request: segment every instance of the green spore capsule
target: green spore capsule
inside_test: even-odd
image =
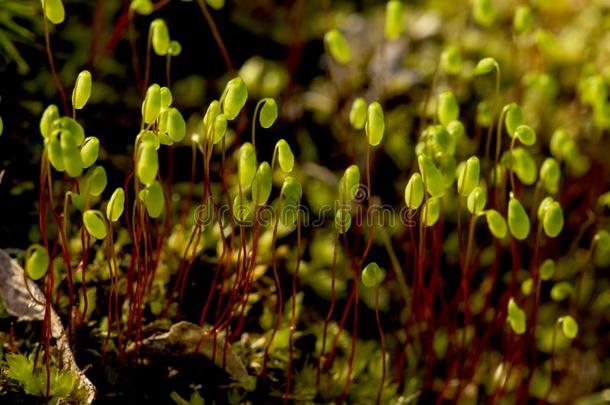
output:
[[[445,186],[443,175],[428,156],[421,154],[418,157],[418,165],[427,191],[431,196],[436,197],[443,195]]]
[[[348,42],[342,34],[338,30],[334,29],[327,32],[324,37],[324,42],[328,51],[334,60],[341,64],[346,64],[350,62],[351,58],[351,54]]]
[[[45,247],[38,244],[34,244],[28,248],[26,256],[25,265],[25,269],[28,275],[31,279],[35,281],[41,279],[46,274],[49,267],[50,259],[48,251]]]
[[[51,137],[44,140],[47,144],[47,152],[50,164],[58,171],[62,173],[65,169],[63,158],[63,154],[60,141],[56,135]]]
[[[113,193],[110,198],[106,207],[106,218],[111,222],[116,222],[120,218],[123,213],[125,204],[125,194],[123,188],[117,188]]]
[[[464,135],[465,135],[465,130],[464,126],[462,122],[458,120],[454,120],[449,123],[446,128],[448,132],[454,140],[454,143],[457,138],[458,138]]]
[[[85,133],[83,127],[75,120],[69,117],[61,117],[58,122],[61,130],[60,135],[60,139],[64,148],[71,147],[80,147],[84,141],[85,137]]]
[[[403,30],[403,5],[401,1],[397,0],[390,0],[386,5],[386,13],[385,26],[384,30],[385,38],[389,40],[394,40],[398,38],[401,34]]]
[[[297,204],[301,200],[302,196],[302,187],[299,181],[292,176],[286,176],[283,182],[281,190],[281,195],[285,200],[285,201],[290,203]]]
[[[222,112],[215,117],[213,127],[213,144],[219,143],[224,137],[226,133],[228,125],[228,121],[226,116]]]
[[[474,69],[474,74],[478,76],[483,75],[490,73],[493,69],[498,67],[498,63],[495,59],[490,57],[486,57],[486,58],[481,59],[477,64]]]
[[[41,135],[45,138],[48,138],[52,133],[56,126],[57,121],[60,117],[58,109],[56,105],[49,105],[44,111],[41,118],[39,125]]]
[[[548,206],[544,215],[543,220],[543,227],[545,234],[549,237],[554,238],[560,233],[563,228],[564,223],[564,219],[563,212],[561,206],[558,201],[552,201]]]
[[[574,287],[568,282],[563,281],[555,284],[551,289],[550,294],[552,300],[557,302],[562,301],[571,296],[574,292]]]
[[[562,327],[562,331],[565,336],[570,339],[575,339],[578,334],[579,328],[577,323],[572,316],[568,315],[560,318],[559,319]]]
[[[2,135],[4,127],[3,121],[1,117],[0,118],[0,136]]]
[[[156,148],[150,143],[146,142],[141,144],[137,164],[137,172],[140,182],[146,185],[150,185],[156,178],[158,171],[158,156]]]
[[[492,0],[473,0],[473,14],[475,21],[479,24],[484,27],[490,27],[494,22],[496,18],[496,10]]]
[[[225,0],[206,0],[206,3],[212,8],[216,10],[219,10],[223,8],[225,4]]]
[[[472,155],[461,168],[458,168],[458,176],[457,185],[458,193],[463,196],[468,196],[477,185],[478,185],[480,176],[480,163],[478,157]]]
[[[99,147],[100,143],[98,138],[94,137],[86,137],[80,151],[81,156],[84,168],[88,168],[92,166],[97,160],[99,155]]]
[[[455,148],[455,144],[454,140],[445,127],[441,125],[433,125],[435,126],[429,127],[429,131],[435,144],[435,150],[446,153],[449,155],[453,154]]]
[[[41,2],[46,18],[54,24],[59,24],[63,22],[65,18],[65,11],[62,0],[41,0]]]
[[[252,144],[246,141],[240,148],[239,153],[238,168],[238,172],[239,182],[242,189],[248,189],[252,183],[256,173],[257,169],[257,162],[255,150]]]
[[[351,165],[345,170],[344,174],[340,180],[338,188],[341,203],[347,203],[353,200],[356,196],[359,188],[360,182],[360,172],[358,166],[354,165]]]
[[[489,127],[492,123],[493,119],[493,109],[491,104],[488,100],[484,100],[477,104],[477,108],[476,121],[481,127],[485,128]]]
[[[233,214],[235,219],[240,223],[244,223],[249,216],[250,210],[248,203],[244,197],[242,197],[238,194],[234,199],[233,204]]]
[[[532,12],[530,7],[526,6],[519,6],[516,11],[514,15],[513,22],[513,27],[517,35],[520,35],[524,33],[531,27],[533,20]]]
[[[72,104],[75,109],[80,110],[85,106],[91,95],[92,81],[91,73],[87,70],[83,70],[85,71],[80,72],[76,79],[75,86],[72,93]]]
[[[522,204],[515,198],[511,191],[508,207],[508,221],[509,229],[513,237],[519,240],[522,240],[526,239],[530,231],[530,220]]]
[[[276,120],[278,116],[278,108],[276,103],[274,99],[270,98],[265,98],[259,114],[259,122],[262,127],[266,129],[272,126]]]
[[[548,193],[553,194],[557,193],[559,187],[559,183],[561,178],[561,170],[558,163],[555,159],[551,158],[547,158],[541,166],[540,171],[540,178],[543,183],[545,189]]]
[[[89,195],[96,196],[100,196],[106,187],[107,183],[107,175],[105,169],[101,166],[97,166],[88,172],[85,183],[88,190]]]
[[[144,145],[146,144],[152,147],[156,150],[158,150],[160,146],[160,144],[159,137],[153,132],[149,130],[143,130],[145,131],[141,131],[136,140],[136,144]]]
[[[265,205],[271,193],[272,187],[272,179],[270,165],[266,162],[262,162],[257,169],[256,174],[252,183],[252,196],[253,202],[257,205]]]
[[[177,109],[172,107],[167,110],[167,132],[171,139],[175,142],[179,142],[183,140],[186,134],[186,124],[184,119],[181,113]]]
[[[527,296],[531,295],[533,288],[533,279],[531,278],[526,278],[521,285],[521,290],[523,293],[523,294]]]
[[[367,114],[367,120],[365,125],[368,141],[371,146],[375,146],[379,144],[383,138],[385,130],[385,123],[383,110],[381,106],[378,102],[374,102],[368,107]]]
[[[131,4],[130,5],[130,9],[141,15],[149,15],[153,12],[154,8],[152,1],[148,0],[132,0]]]
[[[83,171],[83,163],[80,151],[77,147],[71,147],[73,146],[66,147],[62,146],[63,164],[66,172],[69,176],[75,178],[80,177]]]
[[[489,229],[493,236],[498,239],[502,239],[506,237],[507,231],[507,225],[505,220],[499,212],[495,210],[491,209],[485,212],[486,219]]]
[[[107,234],[107,230],[105,222],[102,215],[99,211],[95,210],[88,210],[83,213],[83,222],[86,229],[89,234],[95,238],[100,240],[105,238]]]
[[[179,56],[180,55],[182,51],[182,47],[179,41],[175,40],[171,40],[169,44],[167,54],[173,57]]]
[[[335,227],[338,233],[342,234],[346,233],[349,229],[351,225],[351,211],[347,208],[342,208],[336,211],[335,218]]]
[[[518,127],[524,124],[524,117],[522,109],[519,105],[515,103],[511,103],[505,107],[505,126],[508,133],[511,138],[515,135]],[[535,135],[534,140],[535,142]]]
[[[365,125],[367,117],[367,108],[366,101],[361,97],[357,97],[352,104],[349,116],[349,121],[353,128],[357,130],[361,130]]]
[[[164,20],[160,19],[156,19],[152,21],[150,28],[152,40],[152,44],[154,52],[159,56],[164,56],[167,54],[170,42],[170,37],[169,33],[168,28]]]
[[[159,116],[161,109],[161,93],[160,88],[158,84],[153,84],[148,87],[142,107],[142,115],[144,123],[148,125],[152,124]]]
[[[536,143],[536,133],[532,128],[527,125],[521,125],[516,128],[515,135],[519,141],[525,145],[530,146]]]
[[[171,105],[173,101],[173,97],[171,93],[170,89],[164,86],[165,87],[161,87],[159,91],[160,95],[161,110],[165,110],[169,108]]]
[[[513,172],[515,172],[520,181],[525,185],[533,185],[536,181],[538,173],[535,161],[529,152],[525,149],[521,147],[518,147],[512,150],[512,164],[511,168]]]
[[[149,217],[154,218],[158,218],[161,214],[163,212],[164,204],[165,203],[163,190],[161,184],[155,180],[145,189],[140,192],[140,198],[144,201],[145,207]]]
[[[548,196],[541,201],[537,211],[538,220],[543,223],[544,217],[545,215],[547,210],[550,205],[554,200],[552,197]]]
[[[540,266],[539,270],[540,274],[540,278],[545,281],[551,279],[555,271],[555,264],[553,260],[551,259],[546,259]]]
[[[437,197],[429,197],[425,202],[422,209],[422,217],[424,218],[424,222],[426,226],[433,226],[438,220],[440,216],[440,199]]]
[[[513,298],[510,298],[508,305],[508,314],[507,319],[512,329],[515,333],[519,335],[523,334],[526,330],[526,317],[525,313],[516,303]]]
[[[481,187],[477,185],[471,192],[468,196],[467,201],[467,207],[470,213],[474,215],[479,215],[484,209],[487,202],[487,194],[485,190]]]
[[[278,160],[281,170],[286,173],[290,173],[293,169],[294,165],[294,156],[288,143],[288,142],[283,139],[281,139],[277,142],[276,147],[278,155]]]
[[[444,49],[441,55],[441,67],[444,72],[450,75],[456,75],[460,73],[462,66],[462,60],[460,52],[458,47],[451,45]]]
[[[375,262],[371,262],[363,269],[361,277],[362,282],[365,287],[370,288],[376,288],[381,285],[385,278],[385,273]]]
[[[458,119],[459,115],[459,106],[457,100],[454,95],[451,91],[447,91],[442,93],[438,96],[438,102],[437,115],[440,122],[443,126],[447,126],[450,122]]]
[[[227,84],[224,93],[224,97],[222,105],[222,109],[228,120],[232,120],[236,118],[247,101],[248,93],[246,85],[240,77],[232,78]]]
[[[409,209],[413,210],[417,210],[423,202],[424,194],[424,184],[421,175],[418,173],[413,173],[408,182],[405,188],[404,196],[406,205]]]
[[[221,113],[221,106],[219,100],[213,100],[209,105],[207,109],[203,119],[203,124],[204,130],[207,134],[207,131],[212,129],[216,116]]]

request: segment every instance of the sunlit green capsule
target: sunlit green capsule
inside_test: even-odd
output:
[[[495,68],[497,68],[498,64],[496,60],[495,59],[490,57],[486,57],[486,58],[481,59],[475,67],[474,72],[474,74],[478,76],[481,75],[485,75],[489,73]]]
[[[334,60],[341,64],[347,64],[351,59],[351,54],[348,42],[342,34],[336,29],[332,29],[325,34],[324,38],[324,42],[328,51]]]
[[[442,93],[438,96],[438,102],[437,115],[439,120],[442,125],[446,126],[452,121],[457,120],[459,115],[459,106],[457,100],[454,95],[451,91],[447,91]]]
[[[505,220],[499,212],[495,210],[491,209],[486,211],[485,216],[486,214],[486,220],[490,231],[494,236],[499,239],[503,239],[507,233],[507,225]]]
[[[224,93],[224,97],[222,105],[222,109],[228,120],[232,120],[236,118],[247,101],[248,93],[246,85],[240,77],[232,78],[227,84]]]
[[[479,186],[476,186],[471,192],[468,196],[467,201],[467,207],[470,213],[476,215],[480,214],[484,209],[487,202],[487,195],[486,190]]]
[[[458,193],[463,196],[468,196],[472,191],[479,183],[480,171],[480,164],[479,159],[475,156],[471,156],[462,167],[464,169],[459,170],[457,184]]]
[[[341,203],[346,203],[352,201],[356,197],[360,184],[360,172],[358,166],[354,165],[350,165],[345,171],[342,177],[339,182],[339,194]]]
[[[465,130],[464,126],[462,122],[458,120],[454,120],[449,123],[446,128],[449,134],[450,134],[454,141],[459,137],[465,134]]]
[[[524,117],[522,109],[519,105],[515,103],[511,103],[505,107],[506,114],[505,115],[505,126],[508,133],[511,138],[515,135],[518,127],[524,124]],[[535,142],[535,135],[534,140]]]
[[[99,211],[93,210],[88,210],[83,213],[83,222],[86,229],[89,234],[95,238],[100,240],[105,238],[107,234],[107,230],[105,222],[102,215]]]
[[[491,104],[488,100],[484,100],[477,104],[477,111],[476,120],[479,125],[484,128],[488,127],[492,124],[493,118],[493,109]]]
[[[168,51],[170,39],[168,28],[164,20],[160,19],[156,19],[152,21],[150,28],[152,39],[152,45],[155,53],[160,56],[165,56]]]
[[[606,230],[603,229],[596,232],[592,240],[593,256],[593,262],[596,266],[603,267],[607,267],[610,263],[610,233]]]
[[[144,201],[145,207],[148,214],[151,218],[158,218],[163,211],[164,207],[164,195],[162,187],[159,182],[155,180],[145,189],[140,192],[141,194],[140,198]]]
[[[557,302],[562,301],[571,296],[574,292],[574,287],[568,282],[563,281],[555,284],[551,289],[550,293],[552,300]]]
[[[367,108],[366,101],[360,97],[355,99],[353,103],[350,111],[349,118],[350,123],[354,129],[359,130],[363,128],[366,122],[367,116]]]
[[[174,57],[180,55],[182,51],[182,47],[179,41],[175,40],[171,40],[169,44],[167,54]]]
[[[239,182],[242,189],[246,189],[250,187],[255,176],[257,169],[257,162],[255,150],[252,144],[246,141],[240,148],[239,153],[238,168],[238,172]]]
[[[570,155],[576,149],[576,145],[573,139],[571,139],[567,132],[562,129],[557,129],[553,134],[549,143],[550,150],[553,156],[560,161]]]
[[[106,187],[107,183],[107,177],[105,169],[101,166],[97,166],[90,171],[89,171],[87,175],[86,182],[89,194],[93,196],[100,196]]]
[[[41,0],[41,3],[44,9],[44,12],[48,20],[55,24],[59,24],[63,22],[65,18],[65,11],[62,0]]]
[[[160,88],[159,92],[160,96],[161,110],[165,110],[169,108],[172,104],[173,100],[172,94],[169,88],[168,88],[164,86]]]
[[[48,251],[45,247],[38,244],[34,244],[28,248],[25,263],[25,269],[28,275],[31,279],[36,281],[40,279],[46,274],[49,267],[50,260]]]
[[[526,149],[519,147],[513,149],[512,154],[512,165],[511,167],[512,171],[516,173],[520,181],[525,185],[531,185],[535,183],[538,173],[535,161],[531,155]]]
[[[122,214],[124,210],[125,202],[125,194],[123,188],[117,188],[113,193],[107,204],[106,209],[106,215],[107,219],[111,222],[115,222],[119,219]]]
[[[59,118],[59,113],[58,109],[56,105],[49,105],[45,110],[42,115],[39,126],[41,135],[45,138],[49,137],[53,131],[56,123]]]
[[[225,3],[225,0],[206,0],[206,3],[212,8],[216,10],[219,10],[223,8]]]
[[[75,109],[81,109],[85,106],[91,95],[92,81],[91,73],[87,70],[83,70],[85,71],[80,72],[76,80],[72,95],[72,104]]]
[[[274,99],[270,98],[266,98],[263,102],[259,115],[259,119],[260,125],[264,128],[268,128],[272,126],[278,116],[278,108],[276,103]]]
[[[80,150],[80,152],[84,168],[88,168],[94,164],[97,160],[99,155],[99,139],[95,137],[87,137],[84,141],[83,145]]]
[[[346,208],[342,208],[337,211],[335,215],[335,227],[338,233],[341,234],[346,233],[349,229],[351,225],[351,214],[350,210]]]
[[[425,202],[422,209],[422,217],[426,226],[433,226],[438,220],[440,216],[440,199],[437,197],[429,197]]]
[[[442,173],[440,171],[435,165],[430,158],[425,155],[421,154],[418,157],[418,162],[419,170],[422,176],[423,181],[427,191],[431,196],[436,197],[440,196],[444,193],[445,185]]]
[[[301,200],[302,196],[302,187],[299,181],[292,176],[286,176],[283,182],[281,190],[281,195],[287,202],[297,203]]]
[[[151,184],[157,176],[158,170],[158,156],[156,148],[150,143],[146,142],[141,144],[137,164],[137,172],[139,180],[144,184],[147,185]]]
[[[267,201],[271,193],[272,187],[272,179],[270,165],[266,162],[262,162],[257,169],[256,174],[252,183],[252,198],[253,202],[257,205],[264,205]]]
[[[508,206],[508,223],[511,234],[518,240],[524,240],[529,235],[530,229],[530,220],[522,204],[511,193]]]
[[[441,55],[441,67],[444,72],[448,74],[455,75],[460,73],[462,66],[462,60],[460,52],[458,47],[451,45],[444,49]]]
[[[215,117],[213,127],[213,144],[217,144],[222,140],[226,133],[228,125],[228,122],[225,114],[221,113]]]
[[[543,223],[544,217],[550,205],[554,200],[551,196],[546,196],[540,203],[539,207],[537,211],[538,220]]]
[[[181,113],[177,109],[172,107],[167,110],[168,114],[167,119],[167,132],[174,142],[180,142],[185,137],[186,133],[186,124],[184,119]]]
[[[532,24],[533,19],[532,14],[531,8],[528,6],[519,6],[516,11],[514,17],[513,22],[513,26],[516,34],[519,35],[523,34]]]
[[[132,0],[131,5],[130,3],[130,8],[136,12],[141,15],[149,15],[153,12],[154,8],[154,6],[151,0]]]
[[[567,316],[562,317],[558,320],[561,322],[563,334],[570,339],[574,339],[578,334],[579,328],[577,323],[572,316],[567,315]]]
[[[47,146],[47,150],[49,161],[54,168],[58,171],[63,172],[65,168],[63,161],[63,154],[59,138],[56,136],[52,136],[54,137],[47,138],[48,143]]]
[[[368,107],[367,114],[367,120],[365,125],[366,129],[367,138],[370,145],[374,146],[378,145],[381,141],[383,137],[385,130],[385,123],[383,110],[381,106],[378,102],[374,102]]]
[[[493,0],[473,0],[473,16],[477,23],[484,27],[490,27],[494,22],[496,18],[496,9],[493,3]]]
[[[540,274],[540,278],[545,281],[551,279],[555,271],[555,264],[553,260],[551,259],[546,259],[541,265],[539,269]]]
[[[75,120],[69,117],[63,117],[59,119],[59,126],[61,129],[61,134],[60,139],[64,148],[71,147],[77,147],[81,146],[85,139],[85,135],[83,127]]]
[[[403,5],[401,1],[397,0],[390,0],[386,5],[386,14],[384,34],[386,39],[391,40],[398,38],[401,34],[403,30]]]
[[[160,88],[158,84],[153,84],[147,89],[144,101],[142,105],[142,114],[143,120],[145,124],[150,124],[154,122],[159,116],[161,109],[161,93]]]
[[[290,173],[293,169],[294,165],[294,156],[288,143],[288,142],[281,138],[276,145],[278,156],[278,160],[281,170],[286,173]]]
[[[560,233],[563,228],[564,222],[563,212],[561,206],[557,201],[552,201],[548,206],[544,215],[543,220],[543,226],[545,234],[550,237],[556,237]]]
[[[160,144],[159,137],[153,132],[149,130],[143,130],[138,136],[136,142],[142,145],[146,144],[152,147],[156,150],[158,150],[160,146]]]
[[[519,141],[525,145],[529,146],[533,145],[536,141],[536,136],[535,132],[532,128],[527,125],[521,125],[516,128],[515,135]]]
[[[239,222],[245,222],[248,217],[250,213],[250,209],[248,203],[244,197],[242,198],[239,194],[234,198],[233,205],[233,214],[235,219]]]
[[[418,173],[413,173],[408,182],[405,188],[405,192],[404,194],[406,206],[411,210],[415,210],[419,208],[423,200],[424,196],[424,184],[420,174]]]
[[[513,298],[510,298],[508,305],[508,314],[507,318],[512,329],[516,334],[523,334],[526,330],[526,317],[525,313],[516,303]]]
[[[211,129],[214,123],[216,116],[221,113],[221,106],[219,100],[213,100],[209,105],[204,116],[203,121],[204,130]]]
[[[4,127],[3,121],[1,117],[0,118],[0,136],[2,135]]]
[[[375,262],[371,262],[363,269],[361,277],[362,282],[365,287],[370,288],[374,288],[379,287],[385,278],[385,273]]]
[[[446,152],[447,154],[451,154],[451,149],[454,142],[451,136],[444,126],[440,125],[435,125],[428,128],[431,135],[434,141],[440,148],[442,152]]]
[[[547,158],[543,163],[540,169],[540,178],[543,182],[545,190],[549,193],[554,194],[558,191],[559,183],[561,176],[561,171],[558,163],[555,159],[551,158]]]
[[[77,147],[71,147],[64,148],[62,144],[63,164],[66,172],[69,176],[74,178],[78,177],[82,174],[83,168],[83,163],[80,151]]]

